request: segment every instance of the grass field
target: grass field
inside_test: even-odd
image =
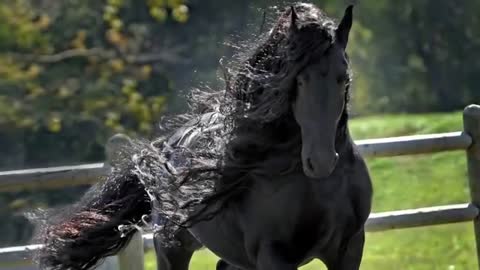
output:
[[[468,202],[468,192],[465,155],[463,151],[427,155],[409,156],[402,157],[369,159],[367,162],[373,179],[375,192],[373,208],[373,212]],[[475,246],[471,222],[466,224],[447,225],[367,234],[367,238],[362,269],[416,270],[437,269],[451,270],[470,269],[476,269]],[[351,121],[351,130],[355,139],[371,138],[442,132],[457,131],[462,129],[462,116],[460,112],[451,114],[403,115],[381,116],[355,119]],[[205,249],[196,253],[191,263],[192,269],[197,270],[210,270],[215,268],[216,257]],[[301,268],[304,270],[325,269],[320,262],[314,262]],[[147,269],[155,269],[154,255],[151,251],[147,256]]]

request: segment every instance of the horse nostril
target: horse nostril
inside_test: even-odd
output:
[[[311,158],[307,158],[306,163],[308,170],[311,170],[309,171],[314,172],[314,168]]]

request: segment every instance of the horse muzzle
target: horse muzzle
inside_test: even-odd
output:
[[[335,152],[330,158],[317,158],[313,159],[312,157],[305,157],[302,162],[303,164],[303,170],[306,176],[317,179],[325,178],[331,175],[335,169],[339,158],[339,154]]]

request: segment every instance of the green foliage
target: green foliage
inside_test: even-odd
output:
[[[0,128],[13,136],[20,134],[33,138],[38,134],[58,134],[65,137],[69,133],[66,129],[82,133],[82,127],[89,126],[88,131],[96,131],[85,135],[100,146],[112,133],[119,132],[146,135],[150,134],[156,120],[165,109],[167,97],[171,88],[170,81],[162,70],[164,64],[158,48],[152,45],[151,35],[158,23],[149,20],[149,15],[138,15],[130,8],[134,5],[142,6],[138,1],[107,0],[105,4],[100,1],[64,1],[60,2],[44,1],[48,5],[49,9],[43,7],[35,1],[17,0],[0,4]],[[157,2],[148,1],[143,3],[144,8],[168,7],[174,10],[185,5],[180,1]],[[189,14],[184,8],[183,15],[171,15],[174,19],[180,16],[178,20],[184,22]],[[48,163],[37,161],[28,164],[37,166]],[[3,158],[0,167],[12,164]],[[63,140],[67,144],[79,139],[74,136],[70,142]],[[55,156],[51,156],[50,161],[56,160]],[[40,140],[32,143],[41,144]]]
[[[373,211],[377,212],[469,202],[469,194],[466,176],[465,152],[461,151],[455,151],[428,155],[424,155],[368,159],[367,163],[373,179],[374,187],[374,198]],[[362,269],[415,269],[419,270],[442,269],[472,269],[476,267],[474,234],[471,222],[461,224],[447,225],[373,233],[367,233],[364,259],[362,265]],[[461,130],[462,120],[461,113],[446,114],[396,115],[371,117],[355,119],[351,123],[352,134],[357,139],[381,137],[456,131]],[[216,257],[206,249],[196,253],[191,263],[192,269],[196,270],[209,269],[215,267]],[[326,269],[318,260],[300,268],[304,270]],[[155,269],[155,264],[152,260],[154,254],[150,253],[146,256],[148,269]]]
[[[480,5],[478,1],[422,0],[409,0],[396,3],[386,1],[362,0],[356,2],[354,13],[354,24],[350,38],[348,51],[353,64],[354,78],[353,107],[356,114],[368,114],[382,112],[421,112],[458,110],[470,103],[479,102],[480,96],[475,78],[480,72],[480,65],[474,59],[480,58],[480,30],[478,16]],[[316,0],[314,2],[339,18],[342,16],[346,1]]]
[[[360,2],[356,11],[357,22],[354,30],[361,33],[368,32],[367,39],[354,39],[351,49],[357,77],[361,77],[356,94],[359,98],[355,100],[359,112],[374,112],[378,111],[407,112],[451,111],[461,109],[469,103],[478,102],[480,98],[474,77],[480,73],[480,64],[471,60],[480,57],[480,31],[477,14],[480,9],[479,1],[424,0],[420,1],[412,0],[394,4],[380,3],[376,1],[367,0]]]
[[[0,168],[35,167],[97,161],[103,160],[103,143],[114,133],[120,132],[135,136],[150,136],[158,119],[167,108],[167,101],[172,91],[172,82],[164,70],[168,63],[164,52],[152,39],[160,34],[159,22],[149,15],[148,10],[154,8],[152,1],[114,0],[103,1],[89,0],[44,1],[30,0],[13,0],[0,3]],[[5,232],[0,238],[1,245],[11,245],[25,242],[30,238],[31,230],[21,212],[32,207],[52,205],[70,202],[78,198],[85,188],[76,188],[53,193],[48,192],[0,194],[0,217],[7,221],[0,224],[0,229]],[[184,1],[170,1],[156,4],[169,9],[166,19],[175,24],[183,24],[188,18],[188,10],[173,12],[184,5]]]
[[[93,1],[67,1],[53,7],[59,13],[53,17],[45,10],[35,9],[35,2],[15,1],[16,5],[2,3],[0,7],[0,17],[6,22],[1,24],[4,28],[0,33],[4,33],[4,38],[0,35],[0,64],[1,112],[0,125],[32,131],[45,129],[52,133],[58,133],[68,124],[85,122],[94,123],[99,130],[97,139],[104,140],[106,133],[119,132],[149,134],[155,117],[161,114],[165,104],[165,95],[169,89],[168,80],[151,65],[148,59],[140,62],[141,52],[154,50],[146,45],[150,41],[148,36],[131,27],[145,27],[144,33],[156,24],[143,22],[145,16],[132,17],[127,8],[133,4],[128,1],[108,0],[106,4]],[[183,1],[171,1],[155,4],[148,0],[149,9],[165,4],[174,9],[183,5]],[[105,5],[103,15],[96,12],[102,5]],[[184,21],[188,13],[184,13],[180,20]],[[129,22],[124,22],[123,17],[127,18]]]

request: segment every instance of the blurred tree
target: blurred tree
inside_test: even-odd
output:
[[[354,65],[361,67],[356,70],[361,77],[356,94],[360,96],[355,102],[356,107],[361,112],[417,112],[461,110],[466,104],[480,101],[480,92],[477,88],[476,78],[480,73],[480,63],[472,59],[480,58],[480,21],[477,15],[480,9],[480,1],[442,0],[411,0],[393,3],[368,0],[361,0],[357,6],[355,16],[357,20],[354,30],[355,40],[352,44]]]
[[[117,132],[149,136],[156,120],[166,108],[166,102],[172,91],[172,83],[165,71],[167,66],[181,61],[179,53],[181,46],[156,42],[159,25],[167,23],[182,25],[188,20],[189,11],[183,0],[172,1],[96,0],[14,0],[0,3],[0,168],[16,168],[98,161],[103,159],[103,145],[108,137]],[[67,202],[77,198],[81,189],[71,189],[53,194],[44,192],[12,194],[0,194],[2,205],[0,215],[7,221],[0,224],[0,229],[5,232],[0,238],[0,244],[11,244],[28,240],[29,230],[25,230],[26,223],[23,217],[13,214],[33,205]]]
[[[24,1],[17,0],[0,5],[1,26],[0,35],[0,108],[0,129],[16,133],[14,139],[24,145],[24,162],[30,166],[44,166],[51,163],[96,160],[101,159],[101,146],[108,136],[114,132],[149,134],[155,120],[165,108],[167,98],[171,85],[163,69],[165,65],[178,61],[178,48],[164,46],[152,40],[159,20],[164,21],[167,17],[159,17],[158,13],[171,9],[172,18],[181,23],[188,19],[188,8],[180,1],[170,1],[164,6],[157,3],[163,1],[148,1],[141,3],[131,1],[109,0],[105,2],[92,0],[84,1]],[[22,166],[16,162],[12,164],[0,164]],[[20,141],[18,136],[25,138]]]

